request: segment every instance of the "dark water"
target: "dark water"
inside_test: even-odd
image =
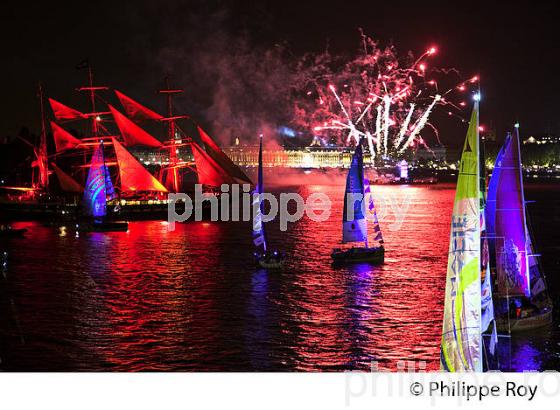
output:
[[[292,187],[282,189],[302,193],[325,192],[333,199],[333,210],[328,222],[316,223],[305,217],[281,234],[274,222],[270,228],[270,241],[291,256],[288,266],[282,273],[254,269],[249,223],[181,223],[173,233],[161,221],[131,222],[128,233],[63,234],[34,222],[19,224],[30,228],[26,238],[8,243],[9,264],[5,280],[0,280],[0,368],[4,370],[103,370],[292,371],[369,369],[371,361],[377,361],[380,368],[396,370],[399,360],[423,362],[429,371],[439,368],[439,352],[450,219],[455,186],[375,186],[375,198],[391,198],[400,206],[408,199],[410,203],[401,227],[396,226],[393,212],[380,201],[385,218],[381,221],[387,244],[386,263],[378,268],[363,264],[335,270],[330,264],[330,250],[340,242],[342,201],[340,185],[309,185],[304,188]],[[537,241],[553,294],[559,294],[560,211],[560,190],[554,184],[529,186],[527,197],[538,201],[530,206]],[[560,369],[560,335],[557,319],[550,328],[502,341],[502,366],[508,369]]]

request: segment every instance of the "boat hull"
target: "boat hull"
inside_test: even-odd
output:
[[[128,222],[124,221],[83,221],[76,224],[75,229],[79,232],[124,232],[128,231]]]
[[[384,255],[385,251],[383,246],[380,247],[366,248],[334,249],[331,255],[334,263],[354,263],[365,262],[373,264],[384,264]]]
[[[278,252],[268,252],[263,255],[255,255],[257,264],[259,267],[267,269],[279,269],[283,268],[286,260],[285,254]]]
[[[32,203],[10,202],[0,202],[0,214],[11,220],[22,220],[26,221],[31,220],[52,221],[65,220],[79,217],[82,210],[80,206],[76,204],[52,203]],[[118,215],[122,218],[129,220],[167,220],[169,211],[167,202],[153,203],[146,201],[128,201],[130,202],[119,206]],[[202,219],[207,220],[211,219],[211,204],[208,200],[201,204],[202,210]],[[178,215],[182,215],[185,211],[185,205],[182,201],[175,204],[175,211]],[[107,204],[108,215],[115,213],[115,204]],[[191,216],[188,220],[194,220],[194,211]]]
[[[518,318],[498,317],[496,321],[498,332],[511,333],[523,332],[546,327],[552,323],[552,310],[548,309],[522,318]]]
[[[97,232],[109,232],[120,231],[120,232],[128,230],[128,222],[124,221],[105,221],[103,222],[94,222],[92,225],[92,231]]]
[[[261,268],[270,269],[280,269],[284,267],[284,260],[272,261],[268,261],[260,260],[259,259],[258,264]]]

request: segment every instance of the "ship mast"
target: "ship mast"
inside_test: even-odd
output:
[[[37,157],[37,162],[39,169],[39,177],[38,186],[45,191],[49,190],[48,189],[48,170],[47,147],[47,136],[45,120],[44,103],[44,97],[42,85],[43,84],[39,83],[38,88],[38,95],[40,102],[41,127],[41,131],[40,142]]]
[[[89,97],[91,106],[91,112],[86,114],[90,118],[91,122],[91,127],[92,137],[96,137],[99,136],[99,127],[100,115],[107,114],[111,114],[108,112],[96,112],[96,91],[109,90],[109,87],[103,86],[93,86],[93,75],[91,66],[87,62],[88,76],[88,86],[78,88],[79,92],[85,91],[89,93]]]
[[[96,112],[95,103],[95,91],[93,88],[93,76],[91,67],[88,63],[88,75],[90,94],[90,100],[93,114],[94,113]],[[97,118],[93,115],[91,119],[92,121],[92,136],[97,136],[98,134]]]
[[[182,185],[181,176],[178,169],[178,158],[177,154],[178,146],[176,139],[176,119],[185,118],[185,116],[173,116],[173,96],[185,92],[181,89],[171,89],[169,81],[169,77],[165,77],[166,89],[159,90],[159,93],[165,95],[167,106],[167,117],[162,119],[162,121],[167,121],[167,126],[169,150],[169,168],[166,177],[165,185],[169,188],[171,188],[172,192],[180,192],[181,187]]]

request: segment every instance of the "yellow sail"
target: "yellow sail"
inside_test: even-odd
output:
[[[479,172],[478,102],[475,102],[461,159],[452,217],[445,296],[443,328],[441,346],[441,369],[452,372],[482,371],[481,310],[481,240],[479,189]]]

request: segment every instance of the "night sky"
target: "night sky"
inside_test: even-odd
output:
[[[560,133],[560,82],[557,75],[560,59],[558,49],[560,13],[551,5],[533,5],[529,2],[448,2],[444,3],[375,1],[354,2],[350,1],[326,2],[285,0],[274,2],[151,1],[117,2],[41,2],[37,6],[22,2],[2,5],[0,31],[3,45],[2,74],[2,114],[0,118],[0,136],[15,135],[24,124],[35,130],[38,126],[36,87],[38,80],[43,82],[47,95],[85,111],[84,99],[73,90],[84,82],[86,73],[75,69],[76,64],[88,57],[94,70],[96,82],[115,87],[157,109],[161,109],[164,103],[155,93],[166,74],[170,74],[176,85],[186,89],[185,96],[177,102],[180,109],[197,117],[200,122],[215,131],[220,118],[209,111],[215,92],[212,82],[198,77],[209,68],[204,65],[216,60],[228,47],[229,42],[242,37],[258,52],[283,44],[296,57],[307,51],[317,52],[323,50],[328,42],[331,52],[344,53],[354,52],[359,44],[358,28],[384,43],[393,42],[399,51],[413,50],[418,55],[435,43],[440,51],[433,61],[437,66],[457,68],[466,78],[479,73],[482,81],[481,123],[494,128],[500,137],[515,120],[521,121],[523,133]],[[433,119],[445,144],[457,144],[464,138],[464,126],[440,114]],[[219,82],[220,71],[216,70],[211,78]],[[208,58],[214,47],[217,55]]]

